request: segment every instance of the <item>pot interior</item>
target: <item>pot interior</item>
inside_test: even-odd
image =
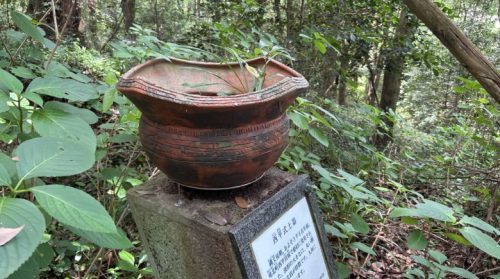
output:
[[[289,68],[272,60],[267,62],[264,58],[247,61],[247,64],[230,63],[226,64],[194,62],[173,59],[170,61],[163,59],[154,60],[142,66],[131,72],[127,78],[131,79],[140,78],[151,84],[166,89],[180,93],[184,93],[205,96],[228,96],[249,93],[270,87],[284,79],[290,77],[300,77],[301,75]]]

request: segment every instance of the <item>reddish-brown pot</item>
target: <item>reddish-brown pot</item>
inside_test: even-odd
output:
[[[265,79],[261,90],[247,93],[240,93],[253,87],[253,78],[249,71],[242,69],[238,63],[226,64],[195,62],[173,59],[156,59],[134,67],[120,78],[117,89],[128,97],[142,113],[139,131],[141,141],[147,154],[154,164],[171,179],[187,187],[206,189],[218,189],[231,188],[246,185],[259,179],[277,160],[287,144],[289,124],[285,111],[298,95],[308,87],[308,83],[304,77],[292,69],[274,60],[268,61],[265,71]],[[245,62],[254,68],[262,68],[266,61],[263,57]]]

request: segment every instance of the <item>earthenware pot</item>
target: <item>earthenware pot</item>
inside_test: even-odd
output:
[[[139,133],[142,144],[151,161],[172,180],[188,187],[204,189],[222,189],[238,187],[249,184],[257,180],[275,163],[286,146],[288,139],[289,121],[285,112],[297,96],[308,87],[308,83],[304,77],[292,69],[276,61],[260,58],[247,61],[248,67],[237,63],[223,64],[185,61],[176,59],[156,59],[137,66],[128,71],[119,81],[117,89],[128,97],[142,113],[140,124]],[[265,72],[265,78],[260,80],[259,90],[251,91],[259,81],[255,76],[255,69]]]

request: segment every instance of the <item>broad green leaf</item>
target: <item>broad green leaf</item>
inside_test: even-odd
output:
[[[442,264],[447,260],[447,256],[442,253],[439,251],[430,249],[429,251],[428,249],[428,254],[433,258],[440,264]]]
[[[52,76],[47,77],[34,79],[29,85],[26,91],[55,97],[59,98],[63,98],[67,99],[71,101],[86,101],[92,99],[96,99],[98,96],[97,91],[94,87],[89,84],[82,83],[72,79],[65,79]]]
[[[332,177],[332,174],[327,170],[322,167],[323,166],[317,165],[312,165],[312,168],[315,170],[324,178],[329,182],[332,184],[335,184],[335,182]]]
[[[25,15],[14,11],[11,12],[11,17],[14,22],[18,28],[31,37],[35,40],[39,42],[43,43],[43,36],[42,34],[31,21],[32,20]]]
[[[329,111],[325,109],[320,106],[311,103],[311,107],[312,106],[317,109],[324,113],[325,115],[329,116],[329,117],[337,122],[340,122],[338,118]]]
[[[359,242],[353,242],[355,243],[351,243],[351,247],[354,248],[355,248],[361,251],[371,255],[374,256],[376,256],[376,254],[371,247],[370,247],[363,243]]]
[[[25,92],[27,93],[23,93],[22,96],[23,97],[27,99],[40,106],[43,106],[44,101],[43,100],[40,95],[36,94],[38,93],[30,92]]]
[[[408,235],[407,240],[407,244],[410,249],[421,250],[422,250],[426,247],[428,243],[426,239],[424,234],[419,230],[412,230]]]
[[[335,221],[334,220],[334,224],[338,227],[344,232],[348,234],[352,234],[353,233],[357,231],[352,227],[353,226],[349,223],[342,223]]]
[[[354,228],[357,231],[364,235],[366,235],[370,230],[370,229],[369,225],[365,222],[363,218],[357,214],[353,213],[351,215],[351,223]]]
[[[114,143],[122,143],[133,142],[137,142],[138,138],[138,136],[134,134],[122,133],[120,133],[115,135],[110,138],[110,141]]]
[[[402,222],[408,225],[417,225],[418,223],[418,219],[413,218],[411,217],[403,216],[401,219]]]
[[[31,256],[21,267],[8,277],[10,279],[19,279],[17,278],[30,279],[35,278],[39,273],[41,269],[47,267],[55,256],[54,251],[50,245],[46,243],[43,243],[39,245]]]
[[[322,54],[325,54],[327,50],[324,44],[319,40],[314,40],[314,45],[317,50]]]
[[[423,203],[417,203],[416,207],[420,215],[423,216],[442,221],[449,222],[455,222],[456,218],[453,215],[454,211],[450,208],[442,204],[429,200],[425,199]]]
[[[330,129],[335,131],[336,132],[337,132],[329,122],[320,114],[315,110],[312,110],[311,113],[314,117],[314,120],[319,122]]]
[[[316,128],[309,128],[308,133],[320,143],[326,147],[330,146],[329,145],[329,141],[322,131]]]
[[[337,169],[337,170],[341,176],[345,178],[350,186],[356,186],[362,184],[364,181],[357,177],[349,173],[348,173],[341,169]]]
[[[17,163],[17,170],[19,178],[22,180],[35,177],[44,177],[67,176],[80,173],[92,167],[94,163],[94,152],[90,151],[86,146],[67,140],[44,137],[27,140],[19,145],[15,153],[19,159]]]
[[[0,186],[7,186],[12,184],[11,176],[6,168],[0,162]]]
[[[464,278],[471,279],[478,279],[478,277],[474,274],[469,271],[462,268],[456,267],[452,267],[440,265],[438,265],[439,268],[445,271],[453,273],[458,275]]]
[[[45,104],[44,108],[55,109],[59,110],[64,111],[73,115],[79,117],[89,124],[93,124],[97,122],[98,118],[96,114],[90,110],[89,109],[79,108],[74,106],[70,104],[57,101],[52,101],[45,103]]]
[[[16,175],[16,163],[8,156],[3,153],[0,152],[0,165],[2,165],[10,176],[10,178],[14,178]]]
[[[415,208],[396,208],[392,210],[389,216],[393,218],[405,216],[410,217],[417,217],[430,218],[442,221],[449,222],[455,222],[456,220],[453,214],[453,210],[446,206],[436,202],[425,199],[423,203],[418,203]]]
[[[463,245],[469,246],[472,244],[462,236],[454,233],[445,233],[446,236],[452,240]]]
[[[412,255],[411,257],[415,262],[430,268],[431,266],[432,268],[432,264],[426,259],[420,256],[416,255]]]
[[[45,185],[30,188],[30,190],[35,196],[37,201],[46,212],[63,224],[82,230],[107,233],[116,233],[117,230],[112,219],[102,205],[90,195],[78,189],[62,185]]]
[[[102,112],[105,112],[109,110],[112,105],[117,94],[117,90],[113,87],[114,88],[111,88],[105,92],[103,97]]]
[[[119,252],[119,256],[120,260],[119,265],[123,270],[134,271],[138,270],[137,269],[134,264],[135,262],[134,256],[130,253],[126,251],[123,250]]]
[[[500,231],[496,228],[482,220],[476,217],[470,217],[466,215],[460,220],[460,222],[458,223],[471,225],[477,228],[484,230],[484,231],[498,235],[500,235]]]
[[[125,59],[130,58],[134,58],[134,55],[128,52],[126,46],[123,42],[115,42],[110,44],[115,49],[113,52],[113,57],[119,58],[123,58]]]
[[[118,228],[117,232],[111,233],[104,233],[78,229],[70,226],[66,226],[69,230],[87,240],[101,247],[112,249],[127,249],[133,247],[133,245],[128,239],[126,235],[122,230]]]
[[[342,263],[338,262],[336,262],[336,266],[339,278],[340,279],[345,279],[350,277],[351,271],[350,271],[348,266]]]
[[[494,239],[477,229],[472,227],[464,227],[459,230],[462,235],[472,244],[486,253],[495,258],[500,259],[500,246]]]
[[[23,90],[23,85],[21,81],[20,81],[14,76],[8,72],[0,68],[0,84],[8,90],[15,93],[21,93]],[[8,92],[2,92],[5,93],[10,93]]]
[[[37,77],[33,72],[31,69],[24,67],[20,67],[22,66],[14,68],[10,71],[14,74],[19,77],[27,79],[33,79]]]
[[[43,39],[43,44],[47,49],[52,50],[53,50],[53,49],[56,45],[53,41],[46,38]]]
[[[425,278],[425,274],[421,269],[417,268],[413,268],[408,270],[404,273],[406,274],[413,275],[421,278]],[[412,276],[411,278],[413,278]]]
[[[88,147],[89,151],[94,152],[96,147],[96,137],[90,126],[83,120],[66,112],[55,109],[47,108],[35,110],[32,116],[33,125],[37,133],[43,137],[47,137],[64,139],[72,141]]]
[[[0,278],[6,278],[28,260],[40,243],[42,239],[45,228],[45,221],[43,216],[34,204],[26,200],[2,197],[0,200],[0,227],[5,227],[14,228],[24,226],[23,230],[13,239],[4,245],[0,247]]]
[[[62,64],[56,61],[52,61],[48,67],[46,75],[49,76],[53,76],[63,78],[69,78],[85,83],[87,83],[91,80],[87,76],[75,74]]]
[[[104,82],[105,80],[106,84],[113,86],[118,82],[117,74],[112,70],[111,70],[107,72],[104,77]]]
[[[325,229],[326,233],[327,233],[340,238],[348,238],[345,234],[341,233],[337,228],[331,225],[327,224],[325,224]]]
[[[309,127],[307,118],[303,115],[299,113],[290,111],[292,112],[290,112],[287,113],[288,116],[296,126],[298,126],[300,129],[307,130],[308,128]]]
[[[8,111],[10,108],[8,104],[6,103],[10,101],[10,98],[8,94],[3,92],[2,91],[1,86],[0,89],[0,113]]]
[[[9,41],[9,42],[16,43],[21,43],[27,36],[26,34],[22,32],[16,31],[13,29],[9,29],[3,32],[6,36]]]
[[[397,207],[393,209],[389,215],[389,217],[394,218],[406,216],[407,217],[422,217],[424,216],[420,216],[418,210],[417,210],[414,208],[403,208]]]

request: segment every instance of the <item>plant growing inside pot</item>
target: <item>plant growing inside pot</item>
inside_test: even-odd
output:
[[[140,127],[140,138],[146,152],[154,164],[158,167],[172,180],[188,187],[204,189],[222,189],[238,187],[252,183],[261,177],[276,161],[287,144],[289,124],[285,111],[298,95],[308,87],[308,83],[302,75],[271,58],[262,57],[255,59],[230,63],[212,63],[196,62],[174,59],[156,59],[134,67],[121,78],[117,86],[118,90],[125,94],[142,112]]]

